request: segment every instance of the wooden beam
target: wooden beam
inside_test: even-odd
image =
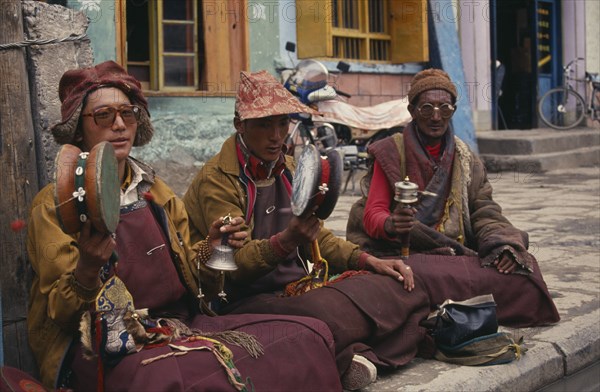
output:
[[[116,40],[116,62],[123,66],[125,68],[127,68],[127,63],[126,44],[127,40],[126,21],[126,0],[115,0],[115,18]]]
[[[248,50],[249,46],[248,27],[247,19],[242,11],[235,14],[235,19],[231,18],[228,22],[230,62],[229,76],[224,90],[222,96],[235,95],[241,71],[249,70],[249,61]],[[238,3],[238,10],[248,10],[247,0],[243,0]]]
[[[3,340],[4,361],[6,365],[17,367],[32,374],[36,373],[33,359],[28,347],[26,321],[28,292],[31,284],[31,270],[26,251],[26,230],[15,231],[11,230],[11,222],[21,219],[26,221],[28,208],[38,189],[34,131],[31,113],[29,85],[26,64],[25,48],[0,50],[0,187],[2,194],[0,198],[0,285],[2,300]],[[0,44],[24,41],[21,0],[3,0],[0,10]]]

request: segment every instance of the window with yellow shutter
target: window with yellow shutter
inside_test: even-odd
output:
[[[240,71],[248,68],[247,63],[246,25],[244,14],[246,0],[235,1],[227,0],[216,1],[184,0],[118,0],[120,3],[117,21],[121,35],[121,58],[128,71],[141,81],[145,90],[152,95],[153,92],[180,95],[192,95],[197,92],[203,95],[230,95],[234,93],[236,81]]]
[[[298,58],[327,57],[374,63],[384,63],[425,62],[429,60],[427,25],[427,0],[296,0],[296,21]]]

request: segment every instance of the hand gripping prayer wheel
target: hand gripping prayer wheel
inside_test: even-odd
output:
[[[307,145],[303,150],[298,160],[298,163],[293,180],[291,206],[293,215],[300,216],[306,212],[316,208],[315,215],[320,219],[324,220],[331,214],[336,204],[340,194],[343,169],[341,155],[335,150],[329,150],[324,157],[318,151],[314,145]]]
[[[57,155],[55,163],[55,197],[56,211],[59,223],[64,232],[68,234],[79,232],[84,222],[90,220],[96,230],[109,234],[115,232],[119,221],[120,207],[120,183],[118,175],[118,166],[113,146],[108,142],[102,142],[93,147],[90,152],[82,152],[78,147],[69,144],[63,145]]]

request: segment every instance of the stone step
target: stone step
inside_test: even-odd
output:
[[[489,131],[476,133],[479,151],[481,155],[487,154],[511,156],[552,153],[578,149],[585,147],[600,145],[600,129],[582,128],[562,131],[546,128],[545,129],[496,131]]]
[[[479,154],[489,172],[511,171],[515,172],[536,173],[559,169],[589,166],[600,166],[600,145],[595,145],[591,146],[561,151],[545,153],[512,155],[498,154]]]

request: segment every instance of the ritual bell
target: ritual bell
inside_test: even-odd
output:
[[[209,268],[220,271],[234,271],[238,268],[234,260],[233,249],[227,245],[222,244],[213,248],[212,254],[210,258],[206,263],[206,266]],[[225,242],[227,241],[225,238]]]
[[[228,243],[229,234],[224,234],[221,239],[221,243],[213,248],[211,257],[209,259],[206,263],[207,267],[214,270],[220,271],[219,285],[220,289],[218,296],[222,301],[227,302],[227,296],[224,290],[224,282],[225,280],[224,271],[234,271],[238,268],[235,262],[233,254],[233,249],[227,245]],[[221,219],[224,226],[230,224],[232,219],[230,214]]]

